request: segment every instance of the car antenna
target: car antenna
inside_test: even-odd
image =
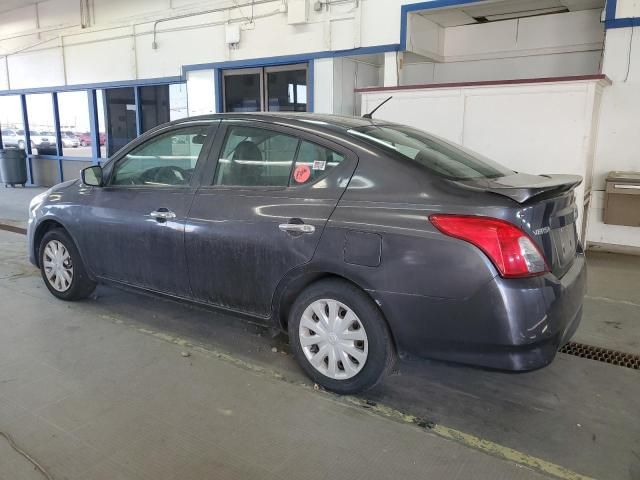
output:
[[[372,119],[372,115],[380,108],[386,103],[394,97],[390,96],[388,98],[383,101],[378,105],[370,112],[365,114],[362,116],[363,118]]]

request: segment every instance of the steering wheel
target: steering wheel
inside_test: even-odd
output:
[[[186,170],[176,166],[161,166],[148,169],[139,176],[139,180],[141,184],[152,183],[171,185],[183,185],[188,183],[190,175]]]

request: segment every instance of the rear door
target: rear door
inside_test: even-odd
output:
[[[197,191],[187,220],[185,242],[190,279],[194,297],[202,301],[222,307],[265,317],[270,313],[272,298],[278,284],[288,271],[311,260],[327,220],[335,208],[355,169],[358,160],[354,154],[342,146],[296,129],[259,122],[228,120],[221,124],[201,188]]]

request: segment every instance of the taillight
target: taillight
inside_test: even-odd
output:
[[[533,241],[526,233],[514,225],[503,220],[487,217],[441,214],[434,214],[428,218],[436,228],[446,235],[466,241],[476,246],[486,254],[496,267],[502,277],[514,278],[538,275],[548,271],[545,258]]]

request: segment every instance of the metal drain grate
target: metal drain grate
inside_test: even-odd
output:
[[[633,369],[640,370],[640,355],[636,355],[584,344],[573,342],[569,342],[562,347],[559,352],[607,363]]]

